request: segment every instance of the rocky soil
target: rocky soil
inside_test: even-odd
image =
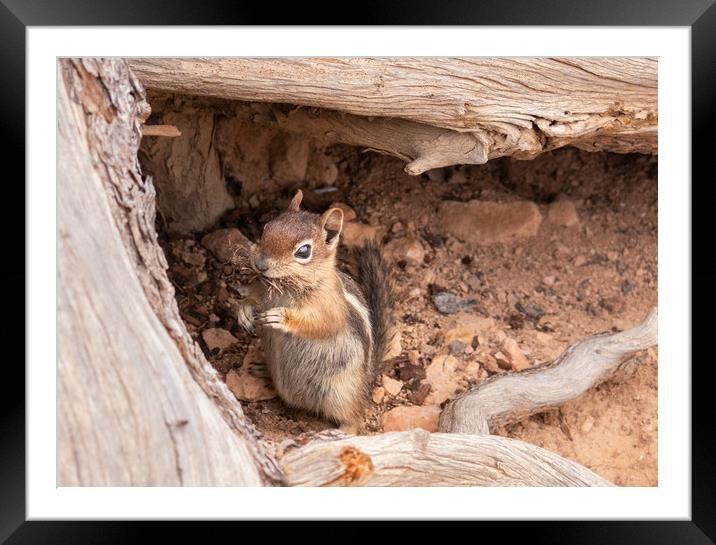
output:
[[[399,297],[395,312],[399,336],[381,370],[361,432],[368,434],[416,427],[435,430],[441,405],[490,375],[519,370],[549,362],[571,344],[593,333],[627,328],[641,320],[657,300],[657,161],[653,157],[558,150],[528,162],[501,158],[481,166],[449,167],[414,177],[404,174],[402,161],[337,145],[320,156],[331,168],[321,165],[322,176],[302,183],[305,206],[317,212],[337,203],[347,213],[341,255],[347,258],[350,246],[370,236],[381,241],[394,272]],[[215,227],[193,236],[166,235],[159,216],[158,224],[180,310],[189,330],[257,426],[271,440],[332,427],[330,423],[282,405],[268,379],[251,372],[253,364],[264,361],[259,342],[236,326],[236,308],[245,291],[230,260],[232,245],[243,235],[256,241],[262,225],[286,205],[296,186],[285,185],[268,192],[250,192],[232,177],[230,191],[236,208],[226,213]],[[652,486],[657,485],[657,350],[636,354],[628,372],[549,413],[540,414],[498,431],[504,435],[532,442],[576,461],[619,485]]]

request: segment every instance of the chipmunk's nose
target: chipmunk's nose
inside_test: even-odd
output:
[[[259,254],[255,259],[254,264],[256,268],[259,272],[263,273],[267,271],[269,267],[268,260],[263,254]]]

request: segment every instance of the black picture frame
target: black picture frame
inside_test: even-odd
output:
[[[620,0],[482,1],[362,3],[360,9],[351,10],[351,21],[341,18],[342,5],[310,6],[303,3],[275,5],[266,3],[233,4],[211,0],[192,1],[107,0],[0,0],[0,70],[3,75],[0,87],[0,128],[4,169],[17,168],[17,176],[6,175],[5,210],[0,216],[4,229],[6,255],[25,255],[25,239],[16,235],[19,225],[25,225],[24,208],[12,203],[25,202],[24,185],[17,181],[25,176],[24,162],[14,159],[25,156],[25,30],[27,26],[127,25],[366,24],[451,25],[690,26],[692,41],[692,181],[682,180],[685,190],[692,190],[692,292],[699,295],[691,300],[708,310],[715,298],[716,265],[711,258],[710,220],[706,213],[711,201],[703,194],[713,183],[709,161],[714,149],[714,114],[716,99],[716,7],[713,0]],[[7,347],[17,347],[24,360],[24,316],[15,309],[24,308],[20,285],[31,291],[25,280],[25,260],[18,258],[0,272],[1,286],[14,287],[5,291],[6,311],[3,316],[4,391],[0,398],[0,541],[8,544],[41,543],[134,543],[161,538],[161,542],[203,542],[208,538],[206,524],[129,523],[115,522],[25,521],[25,389],[25,375],[19,358],[7,358]],[[692,352],[692,517],[690,521],[518,522],[480,523],[500,532],[501,542],[521,535],[532,543],[609,544],[613,543],[654,544],[703,544],[716,542],[716,477],[711,397],[713,393],[707,375],[711,360],[698,360]],[[693,313],[692,324],[693,347],[709,338],[709,319],[700,320]],[[337,530],[353,541],[375,540],[375,530]],[[668,362],[687,369],[690,362]],[[411,525],[421,531],[420,524]]]

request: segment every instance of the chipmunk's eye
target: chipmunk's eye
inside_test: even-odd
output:
[[[296,250],[295,254],[294,254],[296,258],[303,259],[308,259],[311,255],[311,245],[307,244],[304,244]]]

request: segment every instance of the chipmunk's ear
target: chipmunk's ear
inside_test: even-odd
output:
[[[301,190],[299,189],[296,193],[294,197],[292,199],[288,207],[288,210],[298,211],[301,203],[302,202],[303,194]]]
[[[336,248],[343,223],[343,211],[339,208],[332,208],[324,212],[321,218],[321,227],[326,245],[330,249]]]

